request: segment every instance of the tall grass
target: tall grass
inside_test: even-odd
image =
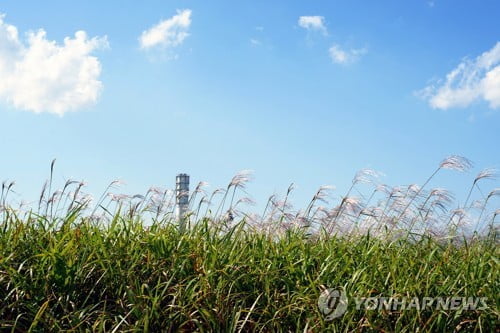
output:
[[[491,171],[487,177],[476,177],[464,206],[450,208],[454,197],[444,189],[430,189],[415,185],[394,188],[376,183],[377,173],[364,169],[356,175],[351,188],[334,207],[325,208],[331,188],[321,187],[304,210],[295,210],[288,204],[293,185],[282,199],[271,197],[262,215],[246,214],[242,207],[250,201],[240,194],[249,178],[247,173],[236,175],[224,189],[207,194],[200,183],[191,197],[190,227],[181,232],[172,217],[174,200],[172,191],[152,188],[144,195],[127,196],[113,193],[118,184],[114,181],[93,205],[82,182],[69,181],[53,193],[51,180],[44,188],[35,207],[14,207],[8,202],[14,184],[3,183],[0,201],[0,329],[7,331],[173,331],[403,331],[495,331],[499,318],[498,230],[495,220],[500,212],[487,205],[498,192],[494,188],[482,198],[468,202],[478,190],[479,181],[495,176]],[[343,287],[349,297],[454,297],[487,297],[487,309],[470,311],[418,310],[392,311],[356,310],[352,301],[343,317],[327,322],[316,305],[320,293],[327,287]],[[428,182],[442,169],[466,170],[471,164],[468,160],[454,156],[442,161]],[[355,197],[351,195],[361,183],[373,184],[373,188],[367,197]]]

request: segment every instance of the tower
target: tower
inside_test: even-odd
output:
[[[175,213],[175,217],[179,224],[180,229],[183,230],[185,226],[185,216],[188,210],[189,194],[189,175],[185,174],[186,173],[181,173],[176,176],[176,200]]]

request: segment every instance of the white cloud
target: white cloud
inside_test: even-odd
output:
[[[330,47],[329,52],[331,58],[334,63],[341,64],[347,64],[356,62],[359,58],[367,52],[367,48],[343,50],[339,44],[335,44]]]
[[[486,73],[485,77],[482,82],[483,96],[485,100],[489,102],[491,108],[496,108],[500,107],[500,65],[498,65]]]
[[[328,33],[325,25],[325,21],[323,16],[300,16],[298,22],[299,26],[305,29],[310,30],[315,30],[323,32],[324,34]]]
[[[66,112],[73,111],[96,102],[102,89],[102,84],[99,80],[101,66],[97,58],[90,55],[95,49],[108,46],[106,37],[89,39],[84,31],[77,31],[74,38],[66,37],[62,45],[47,39],[45,31],[41,29],[35,32],[27,32],[25,41],[19,38],[18,28],[4,22],[4,15],[0,13],[0,98],[17,108],[32,111],[37,113],[46,112],[62,115]]]
[[[175,47],[181,44],[189,35],[188,30],[191,24],[191,15],[192,11],[188,9],[183,10],[177,10],[177,15],[165,20],[161,21],[156,25],[147,30],[143,31],[139,39],[140,45],[142,49],[147,49],[159,46],[166,48]]]
[[[261,44],[260,40],[253,38],[251,38],[250,41],[251,45],[254,46],[260,46],[262,43]]]
[[[500,108],[500,42],[497,42],[495,46],[490,50],[485,52],[473,60],[469,59],[465,59],[453,70],[447,75],[444,83],[437,81],[416,93],[427,100],[432,108],[441,109],[447,109],[455,107],[466,107],[476,101],[482,100],[488,102],[491,109]]]

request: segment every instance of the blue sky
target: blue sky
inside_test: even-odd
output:
[[[35,200],[48,174],[51,159],[57,158],[55,179],[60,183],[69,178],[88,181],[90,192],[98,196],[114,178],[126,180],[123,193],[144,193],[152,185],[172,187],[176,172],[188,172],[194,181],[207,180],[214,188],[225,185],[238,170],[251,169],[256,177],[247,190],[261,206],[272,193],[285,193],[291,181],[297,185],[293,202],[303,207],[321,184],[337,185],[336,196],[346,191],[356,170],[368,167],[385,173],[381,181],[390,185],[423,183],[445,156],[452,154],[467,156],[477,166],[466,176],[444,170],[432,185],[450,188],[459,198],[464,197],[476,173],[486,167],[500,167],[500,27],[498,23],[499,1],[420,0],[408,1],[148,1],[146,5],[133,1],[87,1],[83,2],[6,0],[0,4],[0,137],[0,180],[15,180],[18,199]]]

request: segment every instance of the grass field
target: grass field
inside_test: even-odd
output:
[[[282,199],[271,198],[263,214],[259,216],[242,213],[239,205],[249,201],[238,194],[249,178],[245,173],[236,176],[224,190],[217,204],[213,204],[214,193],[204,196],[200,185],[191,197],[191,211],[186,228],[180,229],[173,219],[170,192],[153,189],[143,196],[122,196],[105,194],[92,207],[80,183],[67,182],[61,190],[52,192],[52,180],[48,181],[35,208],[15,208],[7,204],[11,184],[3,184],[0,217],[0,330],[13,332],[36,331],[206,331],[281,331],[320,332],[324,331],[435,332],[463,331],[490,332],[498,330],[500,289],[498,235],[495,219],[499,211],[485,208],[499,190],[494,190],[482,198],[483,205],[472,204],[449,210],[451,195],[442,189],[425,190],[423,186],[390,188],[378,185],[363,199],[350,197],[351,190],[331,209],[323,208],[325,188],[320,189],[305,210],[293,211],[286,202],[292,187]],[[467,297],[483,297],[487,306],[480,309],[447,310],[430,307],[425,309],[356,309],[355,297]],[[318,299],[325,288],[343,288],[348,298],[347,312],[335,319],[328,321],[318,306]],[[468,165],[462,160],[453,157],[442,162],[432,177],[443,168],[462,170]],[[468,197],[482,179],[494,177],[490,169],[474,179]],[[352,187],[372,176],[372,172],[364,171],[356,176]]]

